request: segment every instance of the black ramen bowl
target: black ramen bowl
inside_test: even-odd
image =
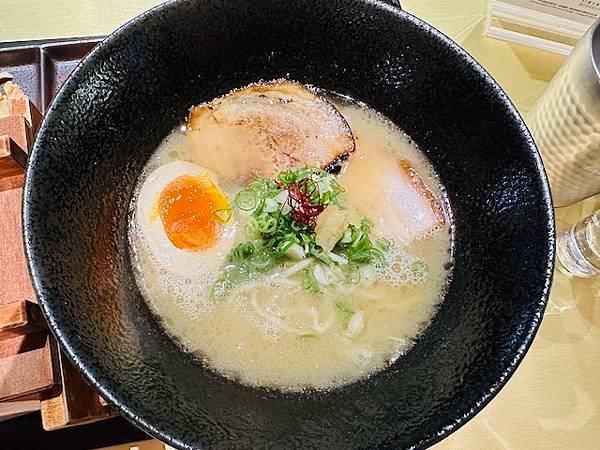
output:
[[[24,197],[24,222],[27,256],[41,307],[64,352],[109,402],[141,429],[179,448],[405,448],[429,446],[460,427],[492,398],[513,373],[529,347],[540,322],[549,293],[554,257],[553,213],[545,174],[530,134],[507,97],[485,71],[457,45],[430,26],[391,5],[371,0],[208,0],[170,2],[141,15],[106,39],[82,62],[58,94],[41,127],[30,159]],[[452,284],[433,322],[413,348],[387,369],[367,379],[329,392],[286,394],[242,386],[204,368],[165,334],[142,299],[133,277],[128,252],[127,229],[130,198],[139,173],[161,140],[185,117],[189,107],[252,82],[282,77],[304,82],[366,102],[405,130],[424,151],[445,184],[454,216],[455,260]]]

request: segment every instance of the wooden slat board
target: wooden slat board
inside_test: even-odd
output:
[[[0,191],[0,299],[0,304],[9,303],[17,300],[26,299],[36,302],[34,291],[29,276],[24,251],[22,237],[21,212],[22,190],[19,186],[19,188]]]
[[[11,178],[15,176],[22,175],[24,171],[23,167],[27,156],[17,144],[16,142],[7,135],[2,135],[0,138],[0,179]],[[13,188],[18,186],[9,186]]]
[[[42,422],[44,429],[49,431],[104,419],[115,415],[114,410],[107,405],[81,376],[77,369],[66,359],[63,354],[59,354],[59,371],[61,379],[59,385],[44,396],[41,403]]]
[[[130,443],[107,447],[105,447],[95,450],[171,450],[171,447],[157,440],[146,440],[144,441],[130,442]]]
[[[46,326],[40,310],[36,303],[25,300],[4,304],[0,304],[0,341],[15,337],[39,332],[45,330]]]
[[[39,114],[17,86],[13,85],[8,89],[3,90],[13,94],[0,97],[0,374],[0,401],[19,399],[25,403],[11,401],[9,407],[2,408],[4,418],[31,408],[34,404],[39,407],[39,394],[43,391],[50,389],[56,384],[57,378],[54,367],[58,351],[54,339],[49,335],[36,302],[35,294],[30,281],[23,245],[21,214],[22,190],[27,153],[40,120]],[[33,396],[36,403],[22,399]]]
[[[56,383],[53,366],[58,353],[54,339],[49,336],[47,332],[42,332],[16,337],[2,341],[0,349],[0,400],[4,401],[22,397],[49,389]]]
[[[0,402],[42,392],[53,387],[56,380],[53,364],[57,352],[56,345],[45,329],[43,321],[35,303],[36,299],[27,268],[23,244],[21,214],[22,188],[22,175],[17,171],[4,179],[9,181],[0,185],[0,243]],[[24,165],[26,154],[21,145],[29,146],[32,139],[32,131],[25,119],[19,116],[0,118],[0,135],[9,136],[9,146],[16,145],[19,149],[11,149],[5,159],[13,158],[15,152],[24,153],[14,160],[17,165]]]
[[[40,409],[40,399],[36,396],[31,396],[27,398],[20,398],[16,400],[4,402],[0,403],[0,417],[2,417],[2,420],[6,420],[28,413],[36,411]]]
[[[97,40],[82,41],[0,50],[0,71],[12,72],[14,83],[3,84],[5,96],[0,98],[0,403],[0,420],[33,409],[41,409],[44,427],[49,430],[87,423],[113,416],[114,412],[87,383],[73,366],[62,357],[52,336],[47,333],[29,276],[23,245],[21,215],[22,191],[27,154],[41,119],[38,109],[25,95],[30,95],[43,111],[77,62],[96,44]],[[6,72],[0,78],[12,78]],[[28,61],[24,67],[19,62]],[[18,85],[24,86],[24,93]]]

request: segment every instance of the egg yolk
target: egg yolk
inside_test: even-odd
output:
[[[171,181],[162,191],[158,200],[158,213],[161,219],[165,233],[171,242],[180,249],[195,250],[200,250],[209,248],[215,244],[220,236],[223,224],[227,220],[230,209],[227,198],[221,193],[209,177],[205,175],[200,176],[182,175]]]

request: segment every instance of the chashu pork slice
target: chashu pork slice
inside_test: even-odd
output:
[[[347,158],[354,150],[354,140],[350,127],[344,118],[331,103],[298,83],[283,81],[276,81],[267,83],[251,85],[204,104],[191,108],[188,135],[192,140],[195,162],[213,171],[225,180],[246,182],[257,173],[267,177],[274,177],[281,171],[308,164],[330,167]]]
[[[357,153],[340,179],[340,183],[345,189],[344,195],[347,202],[373,221],[375,225],[374,231],[382,237],[399,237],[406,246],[416,240],[424,239],[432,233],[440,229],[445,220],[445,215],[441,203],[425,183],[419,174],[407,160],[398,160],[392,153],[382,152],[370,152],[366,155]]]

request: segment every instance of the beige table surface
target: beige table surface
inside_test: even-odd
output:
[[[530,350],[518,370],[498,396],[471,421],[436,447],[441,449],[600,449],[600,280],[571,280],[556,272],[549,305],[539,332]],[[487,0],[402,0],[404,8],[432,24],[454,39],[469,52],[495,77],[521,112],[526,113],[562,62],[562,58],[545,52],[486,38],[482,35]],[[104,35],[138,13],[156,4],[158,0],[0,0],[0,41],[36,39],[56,37]],[[557,226],[560,231],[570,223],[600,207],[600,195],[581,203],[557,210]]]

